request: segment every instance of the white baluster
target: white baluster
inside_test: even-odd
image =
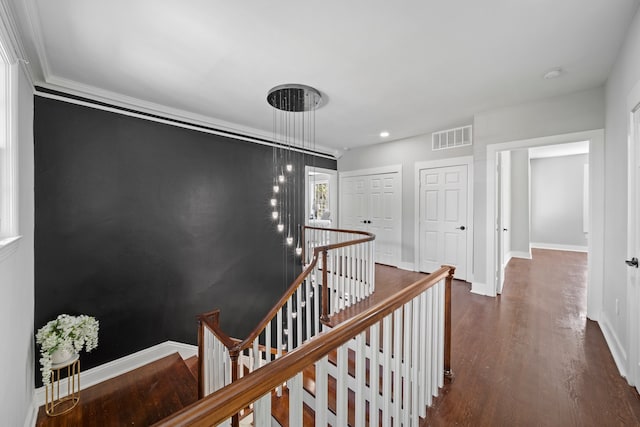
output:
[[[347,378],[348,374],[348,359],[347,355],[348,349],[346,344],[345,344],[337,348],[337,374],[336,407],[337,427],[347,427],[348,417],[348,409],[347,405],[348,399]]]
[[[296,347],[300,346],[303,342],[302,337],[303,328],[302,325],[303,315],[303,311],[301,305],[301,299],[302,287],[295,291],[296,303],[295,309],[296,317],[295,321],[296,325]]]
[[[276,359],[282,358],[282,344],[283,346],[282,340],[283,336],[282,317],[282,309],[277,311],[276,320],[276,334],[277,332],[276,341],[277,346],[276,353]],[[278,386],[276,389],[276,393],[277,397],[282,397],[282,387]]]
[[[272,336],[271,325],[272,321],[270,321],[266,324],[265,333],[265,359],[263,365],[270,362],[271,360],[271,350]]]
[[[411,371],[410,371],[412,360],[411,361],[412,349],[412,319],[413,315],[411,302],[407,302],[404,306],[402,335],[404,339],[403,352],[402,375],[402,397],[401,401],[402,407],[402,421],[403,425],[408,427],[410,424],[410,417],[412,408],[410,406],[412,401],[410,380],[411,376]]]
[[[420,417],[425,418],[426,416],[427,397],[429,393],[426,393],[428,372],[427,363],[427,343],[430,339],[430,332],[427,321],[427,317],[428,308],[427,301],[429,290],[428,290],[419,296],[420,306],[419,310],[420,316],[419,323],[424,327],[423,331],[420,335],[419,345],[420,349],[419,376],[419,391],[420,413]]]
[[[399,425],[400,423],[402,392],[401,370],[402,354],[402,307],[394,311],[393,332],[393,343],[394,341],[393,356],[393,413],[394,425]]]
[[[420,374],[419,367],[419,352],[420,342],[422,338],[422,333],[420,329],[420,295],[411,300],[412,308],[412,319],[413,323],[412,328],[412,349],[410,374],[411,388],[411,425],[417,427],[419,424],[419,378]]]
[[[379,337],[380,331],[380,323],[377,323],[371,326],[369,334],[370,350],[369,386],[370,390],[369,401],[369,426],[379,426],[379,393],[380,371],[379,367],[380,345]]]
[[[392,414],[391,408],[392,394],[391,382],[392,374],[392,354],[393,350],[392,343],[393,332],[392,327],[392,313],[383,319],[383,382],[382,386],[383,418],[383,427],[390,427]]]
[[[253,425],[256,427],[272,427],[271,406],[271,392],[268,392],[262,397],[254,403],[254,418]]]
[[[326,356],[315,363],[315,380],[316,384],[315,401],[315,422],[316,426],[327,426],[328,398],[328,386],[327,369],[328,357]]]
[[[287,351],[291,351],[296,347],[295,338],[293,327],[292,316],[292,296],[287,299],[286,305],[286,326],[285,324],[286,332],[285,330],[286,345],[285,346]]]
[[[289,426],[302,426],[303,402],[302,371],[287,381],[287,386],[289,390]]]
[[[432,317],[432,327],[431,358],[430,362],[431,370],[431,396],[437,396],[438,390],[438,379],[439,375],[438,370],[438,354],[439,332],[439,324],[438,319],[439,315],[438,311],[439,305],[439,300],[436,287],[432,287],[432,293],[431,291],[432,301],[431,307]]]
[[[355,425],[360,426],[365,426],[366,378],[366,353],[365,348],[366,332],[362,332],[356,336],[356,351],[355,380],[356,384],[355,397]],[[374,380],[373,374],[370,370],[370,382]]]

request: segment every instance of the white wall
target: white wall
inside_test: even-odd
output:
[[[533,247],[545,247],[561,249],[574,249],[586,251],[588,244],[584,229],[584,167],[588,162],[588,154],[531,159],[531,241]]]
[[[431,150],[431,134],[429,134],[347,151],[337,162],[338,171],[343,172],[401,164],[403,172],[402,189],[402,240],[401,263],[414,266],[414,253],[415,217],[414,190],[420,177],[414,176],[414,164],[421,161],[438,160],[453,157],[468,156],[472,154],[473,149],[469,146],[435,151]],[[450,128],[465,125],[463,123],[450,126]],[[437,131],[442,129],[433,129]]]
[[[2,369],[0,384],[0,410],[1,424],[8,426],[21,426],[30,421],[33,412],[31,407],[34,390],[34,249],[34,195],[33,114],[33,88],[23,72],[18,72],[19,78],[18,101],[18,140],[19,220],[18,231],[22,238],[18,241],[16,250],[0,262],[0,340],[2,347],[0,354],[0,365]]]
[[[474,241],[474,282],[480,287],[487,288],[487,248],[486,223],[487,172],[486,167],[488,145],[577,132],[589,130],[602,129],[604,125],[604,87],[592,89],[570,94],[488,111],[476,114],[474,118],[474,222],[475,226]]]
[[[517,257],[530,258],[530,200],[529,185],[530,179],[528,150],[512,150],[511,155],[511,227],[510,231],[512,255]]]
[[[605,224],[604,273],[606,288],[603,297],[603,308],[601,325],[614,354],[625,366],[628,352],[628,342],[626,320],[628,315],[627,308],[626,268],[624,264],[627,255],[637,256],[637,254],[627,254],[627,131],[628,121],[627,98],[632,88],[640,82],[640,11],[635,16],[631,25],[625,42],[610,73],[606,86],[605,200]],[[619,301],[620,313],[616,314],[616,300]]]

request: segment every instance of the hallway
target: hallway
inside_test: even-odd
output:
[[[640,426],[640,396],[620,376],[598,325],[586,318],[586,289],[587,255],[583,253],[533,249],[533,260],[512,259],[507,268],[503,294],[495,299],[471,294],[467,283],[455,282],[453,286],[452,308],[453,324],[452,362],[455,379],[441,390],[441,395],[428,412],[426,426],[462,425],[485,426]]]

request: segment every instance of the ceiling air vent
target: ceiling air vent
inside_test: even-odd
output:
[[[472,145],[472,125],[465,126],[432,133],[432,150],[439,150],[471,145]]]

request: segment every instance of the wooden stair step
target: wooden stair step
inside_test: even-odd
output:
[[[198,362],[198,356],[196,355],[184,360],[185,363],[188,368],[195,379],[198,380],[198,368],[199,370]]]

